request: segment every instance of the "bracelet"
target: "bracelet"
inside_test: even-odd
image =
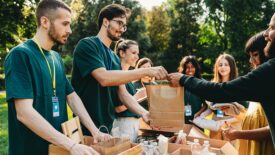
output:
[[[75,143],[70,147],[69,151],[73,150],[71,149],[78,143]]]

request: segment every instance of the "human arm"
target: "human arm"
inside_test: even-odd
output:
[[[84,106],[81,100],[78,95],[74,92],[70,93],[72,94],[67,95],[67,100],[70,107],[75,115],[79,116],[80,120],[85,127],[90,131],[93,136],[95,140],[95,142],[108,140],[112,137],[110,135],[100,132],[93,122],[87,111]]]
[[[147,98],[146,89],[144,88],[140,88],[142,89],[138,89],[136,93],[133,95],[136,100],[138,103],[146,99]],[[127,108],[123,103],[122,105],[116,106],[115,109],[116,112],[119,113],[124,111],[128,109]]]
[[[275,59],[272,59],[267,62],[263,64],[256,69],[244,76],[238,78],[234,80],[222,83],[209,82],[205,80],[177,73],[170,74],[169,76],[170,82],[171,80],[175,87],[180,85],[186,87],[184,88],[195,94],[210,101],[220,102],[220,103],[224,102],[241,101],[249,100],[258,101],[267,100],[272,98],[272,92],[266,90],[274,89],[275,83],[274,78],[275,80],[275,74],[271,71],[275,69]]]
[[[145,76],[155,77],[158,79],[165,79],[167,75],[167,71],[161,66],[158,67],[144,68],[126,71],[118,70],[105,70],[107,69],[102,67],[97,69],[96,69],[91,72],[91,76],[95,78],[101,85],[105,87],[108,86],[117,86],[123,84],[125,84],[129,82],[137,80]]]
[[[33,99],[15,99],[15,103],[16,115],[17,119],[32,131],[39,136],[47,141],[63,148],[69,151],[70,151],[70,153],[74,155],[77,154],[89,154],[87,155],[94,154],[99,154],[90,147],[80,144],[78,144],[58,131],[54,128],[53,128],[51,124],[40,115],[33,107]]]
[[[131,111],[137,114],[143,118],[145,122],[148,122],[149,120],[149,112],[139,105],[139,104],[135,98],[130,94],[129,93],[126,88],[125,85],[120,85],[118,88],[118,96],[120,101]]]
[[[112,70],[107,70],[107,65],[104,60],[106,59],[102,53],[102,48],[98,47],[97,39],[86,39],[79,41],[74,52],[74,67],[79,70],[81,76],[84,77],[91,76],[99,82],[101,86],[117,86],[121,84],[125,84],[131,81],[134,81],[146,76],[156,77],[160,79],[164,79],[167,75],[167,71],[162,67],[153,67],[145,69],[141,69],[128,71],[122,71],[116,66],[120,66],[119,58],[115,54],[111,53],[112,61]]]
[[[270,131],[269,126],[268,126],[260,128],[249,130],[236,130],[232,128],[231,127],[228,131],[224,131],[224,136],[230,140],[240,139],[251,140],[262,140],[271,139],[271,135]]]

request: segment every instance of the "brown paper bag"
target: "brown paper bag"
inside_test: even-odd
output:
[[[126,150],[131,148],[131,144],[130,139],[120,138],[113,138],[107,141],[101,142],[100,142],[94,145],[92,145],[93,148],[102,155],[115,155],[120,153]]]
[[[146,90],[148,98],[149,104],[149,110],[151,119],[150,125],[156,127],[180,127],[184,126],[184,91],[182,87],[176,87],[178,88],[170,87],[167,81],[165,84],[150,85],[146,85]]]

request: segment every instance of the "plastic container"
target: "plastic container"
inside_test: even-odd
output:
[[[201,155],[202,150],[202,146],[200,144],[198,139],[194,139],[194,141],[191,146],[191,149],[192,155]]]

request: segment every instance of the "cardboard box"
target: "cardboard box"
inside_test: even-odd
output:
[[[48,150],[49,150],[48,153],[50,155],[70,155],[69,151],[68,151],[65,149],[60,147],[53,144],[50,144]],[[93,144],[93,138],[89,136],[84,136],[84,145],[85,145],[89,146]]]
[[[113,138],[109,140],[104,142],[100,142],[91,146],[93,148],[102,155],[116,155],[131,148],[131,143],[129,139]]]
[[[129,140],[122,143],[116,143],[115,140],[116,140],[115,138],[107,142],[95,144],[93,142],[93,138],[89,136],[84,136],[84,145],[90,146],[102,155],[116,155],[120,153],[122,153],[127,150],[131,153],[133,153],[129,155],[138,155],[141,149],[141,145],[137,145],[131,144]],[[69,151],[66,150],[58,146],[51,144],[49,146],[49,155],[70,155]],[[132,148],[135,148],[131,150],[128,150]],[[120,154],[123,155],[127,155],[125,154]]]
[[[210,145],[210,150],[218,155],[220,154],[223,155],[221,154],[228,155],[238,155],[238,150],[228,141],[212,139],[198,138],[196,139],[199,139],[200,144],[203,144],[204,140],[208,140]],[[187,137],[187,141],[195,141],[193,140],[197,138],[195,137]]]
[[[131,147],[131,148],[125,151],[118,154],[119,155],[141,155],[142,153],[142,149],[141,144],[133,144],[132,142]]]
[[[211,139],[207,138],[203,138],[193,137],[187,136],[187,144],[188,144],[194,141],[194,139],[198,139],[201,145],[203,145],[204,141],[207,140],[209,141],[210,147],[210,151],[216,153],[216,155],[238,155],[238,151],[237,150],[230,142],[222,140]],[[174,143],[176,139],[176,136],[169,138],[169,143]],[[191,149],[191,145],[187,145],[190,146],[190,151]]]
[[[178,131],[183,130],[187,135],[188,136],[192,137],[205,138],[210,138],[204,134],[200,129],[192,125],[188,124],[185,124],[181,127],[167,127],[153,128],[155,129],[150,128],[140,129],[143,133],[143,135],[162,134],[166,136],[167,137],[171,137],[175,135],[175,133],[180,132]]]
[[[168,154],[171,154],[176,151],[183,148],[184,149],[189,149],[190,150],[191,149],[190,146],[186,145],[178,144],[168,143]]]
[[[182,148],[178,149],[172,153],[170,154],[173,155],[192,155],[191,149],[185,148]]]

